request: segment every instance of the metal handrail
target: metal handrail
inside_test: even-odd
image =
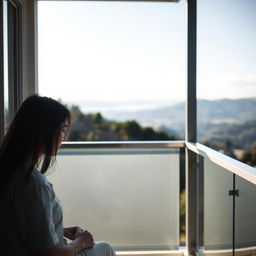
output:
[[[256,168],[250,166],[228,156],[212,149],[199,143],[194,143],[186,142],[186,147],[190,150],[202,156],[207,157],[214,163],[221,167],[222,167],[231,172],[241,177],[254,184],[256,184]]]
[[[78,141],[80,142],[63,142],[62,147],[63,148],[114,148],[184,148],[185,146],[185,141],[100,141],[82,142]]]

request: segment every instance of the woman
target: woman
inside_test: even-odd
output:
[[[49,256],[71,256],[75,255],[102,256],[114,256],[115,252],[111,246],[105,242],[94,243],[93,237],[88,231],[84,231],[78,227],[63,228],[62,219],[62,209],[60,203],[53,190],[52,186],[48,181],[44,175],[54,160],[58,149],[65,138],[69,130],[70,120],[70,113],[67,108],[58,102],[50,98],[33,95],[26,99],[21,106],[14,118],[6,134],[0,147],[0,235],[0,251],[1,255],[10,256],[28,256],[32,255]],[[65,237],[73,241],[67,244]]]

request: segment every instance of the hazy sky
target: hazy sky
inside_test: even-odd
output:
[[[91,100],[104,101],[144,101],[151,100],[156,101],[185,100],[186,82],[186,56],[187,52],[186,39],[187,27],[186,23],[187,11],[187,5],[186,0],[182,0],[178,3],[90,2],[63,2],[45,1],[39,2],[39,93],[57,98],[61,98],[65,101],[87,101]],[[198,97],[208,99],[250,97],[256,97],[256,53],[255,49],[256,41],[256,0],[198,0]]]

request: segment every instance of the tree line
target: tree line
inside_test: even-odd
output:
[[[70,109],[72,115],[72,119],[71,123],[72,127],[71,132],[69,138],[70,141],[120,141],[139,140],[143,141],[152,140],[176,140],[177,138],[173,135],[161,130],[156,130],[151,127],[144,127],[134,120],[130,120],[123,122],[111,121],[104,118],[100,112],[94,113],[84,114],[78,106],[72,106]]]

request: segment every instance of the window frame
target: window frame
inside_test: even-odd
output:
[[[37,70],[37,16],[37,0],[14,0],[21,4],[22,12],[22,31],[21,33],[23,45],[22,50],[22,56],[19,63],[22,69],[22,77],[19,77],[20,82],[23,76],[23,83],[20,83],[22,94],[22,99],[26,98],[29,95],[38,91]],[[188,62],[187,87],[186,122],[186,142],[197,142],[196,125],[197,122],[196,117],[196,48],[196,36],[197,14],[197,0],[187,0],[188,8],[187,7],[188,23],[188,36],[187,40],[188,48],[187,64]],[[186,195],[189,203],[186,204],[186,219],[187,225],[186,242],[187,248],[186,250],[188,254],[195,254],[196,246],[196,235],[197,233],[195,227],[197,222],[196,209],[196,200],[197,196],[195,187],[197,176],[196,172],[197,168],[196,165],[197,161],[194,153],[186,148],[186,179],[187,191]],[[3,83],[2,84],[0,90],[1,94],[0,99],[0,136],[3,136],[4,132],[2,128],[5,114],[3,108],[4,104],[3,97]],[[3,40],[1,40],[0,47],[0,55],[1,59],[0,66],[0,82],[3,82],[3,54]],[[0,32],[3,32],[3,0],[0,0],[0,7],[1,11],[0,18]],[[155,0],[147,0],[145,1],[168,2],[172,1],[164,0],[159,1]],[[17,105],[20,103],[20,99],[16,99]],[[3,39],[3,33],[1,33],[0,39]],[[17,91],[19,95],[21,95],[21,91]],[[178,2],[180,0],[175,0],[173,1]],[[117,0],[109,0],[113,2]]]
[[[0,89],[0,141],[2,137],[3,137],[5,129],[5,118],[4,99],[4,37],[3,32],[4,34],[4,27],[3,29],[4,24],[3,20],[4,12],[3,5],[3,1],[4,0],[0,1],[0,86],[1,84]]]
[[[20,105],[22,101],[22,88],[23,84],[22,77],[22,7],[21,3],[17,0],[7,0],[7,16],[8,24],[7,23],[8,30],[8,38],[7,42],[8,46],[8,91],[9,100],[8,98],[9,111],[9,115],[8,122],[14,115],[14,114]]]

